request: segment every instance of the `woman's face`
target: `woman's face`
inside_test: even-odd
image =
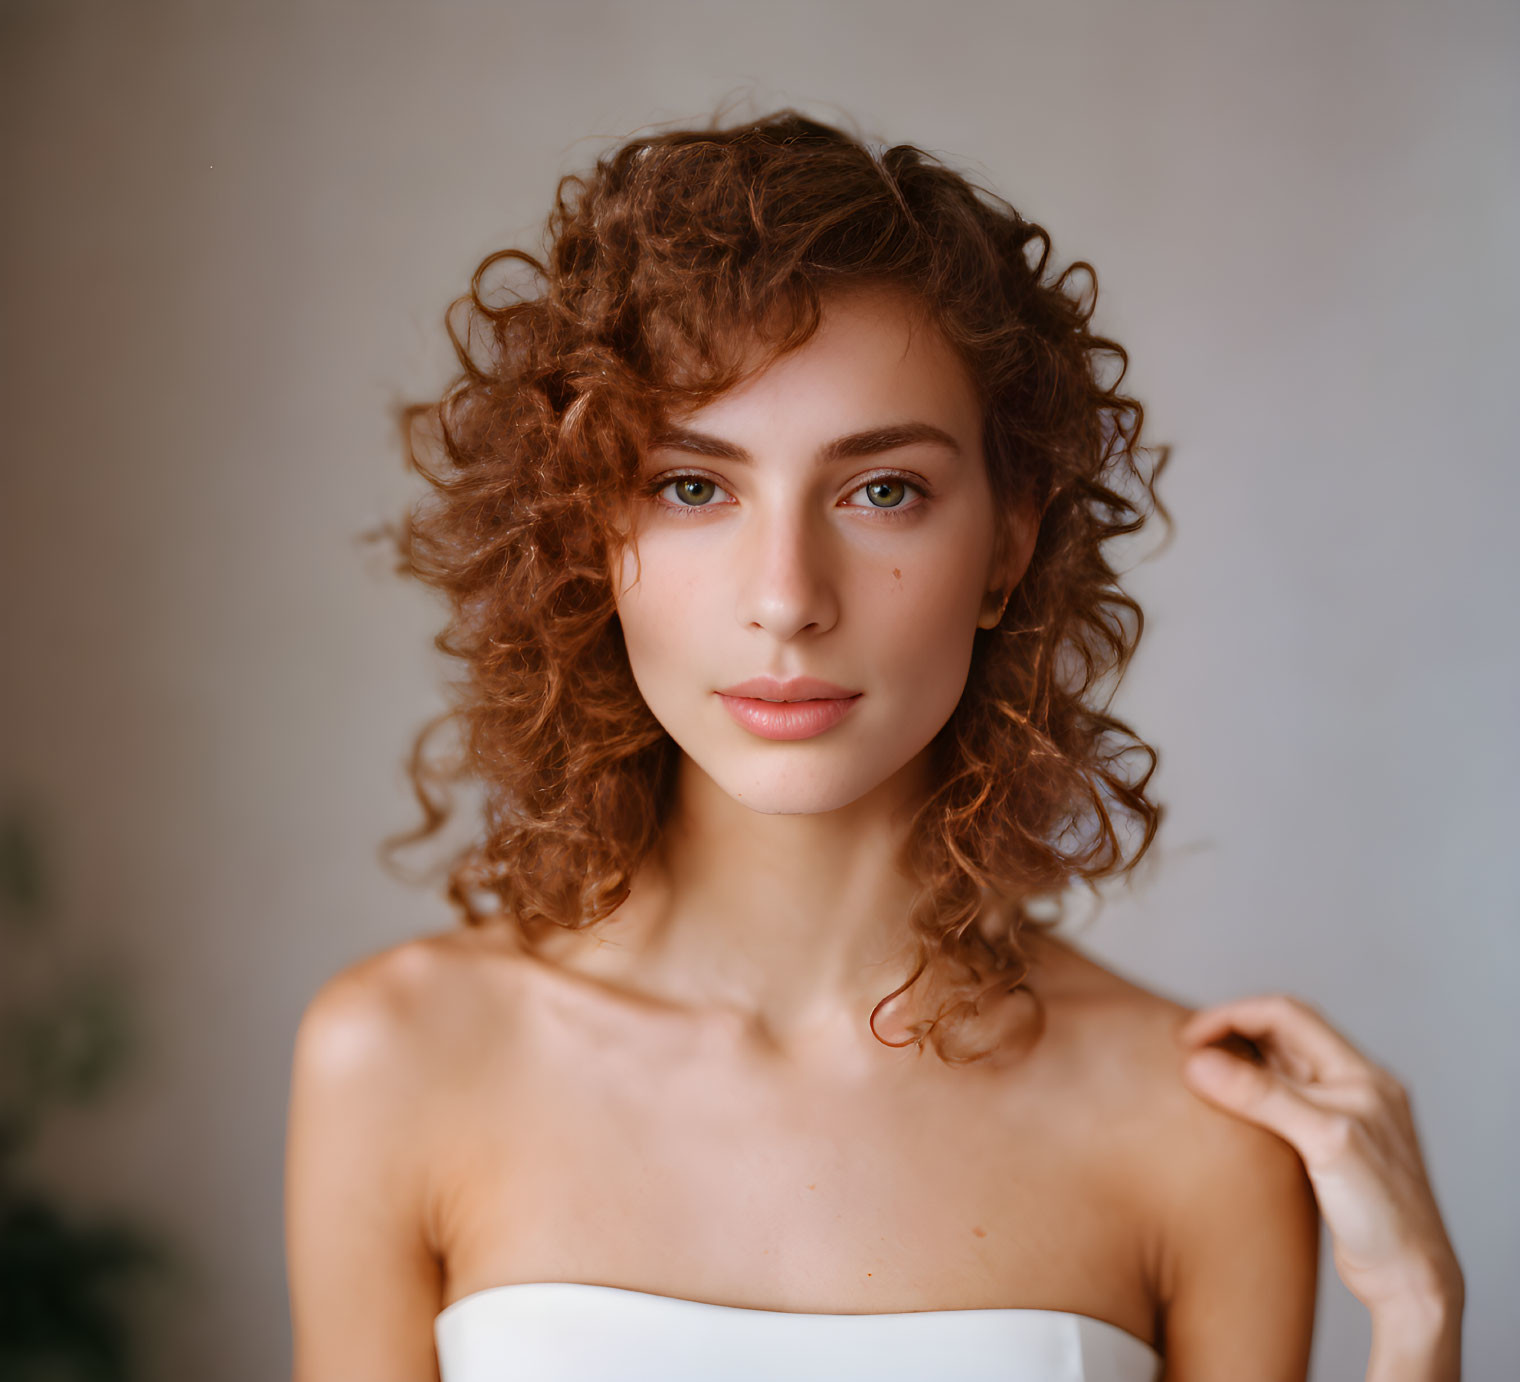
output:
[[[950,717],[965,687],[977,627],[991,625],[1028,554],[1021,541],[1016,568],[994,569],[995,515],[982,448],[981,411],[971,379],[951,347],[908,295],[873,287],[827,299],[821,328],[808,342],[697,411],[681,415],[645,454],[632,549],[623,553],[615,597],[633,675],[651,711],[688,756],[735,800],[764,813],[814,813],[846,807],[915,761]],[[722,693],[738,683],[762,677],[823,679],[851,699],[818,699],[819,688],[760,687],[755,696],[807,696],[789,708]]]

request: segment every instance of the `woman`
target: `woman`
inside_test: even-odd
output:
[[[842,132],[784,112],[746,125],[634,140],[560,187],[544,262],[507,250],[476,272],[458,382],[439,406],[407,410],[412,457],[436,489],[402,540],[407,568],[448,595],[462,756],[412,764],[430,835],[448,816],[447,778],[471,777],[484,789],[484,831],[453,860],[448,892],[469,926],[388,949],[337,975],[312,1001],[297,1038],[290,1112],[287,1223],[297,1381],[529,1377],[555,1382],[654,1377],[1137,1379],[1301,1379],[1311,1344],[1320,1212],[1335,1236],[1337,1270],[1375,1313],[1373,1378],[1455,1378],[1461,1284],[1398,1088],[1299,1003],[1263,998],[1194,1013],[1101,967],[1051,932],[1062,889],[1129,870],[1150,845],[1162,812],[1146,791],[1156,755],[1103,707],[1140,634],[1139,607],[1117,586],[1104,544],[1142,525],[1158,468],[1142,472],[1141,405],[1119,392],[1124,351],[1087,329],[1093,302],[1047,270],[1046,232],[911,146],[874,153]],[[515,258],[541,276],[535,291],[493,302],[485,273]]]

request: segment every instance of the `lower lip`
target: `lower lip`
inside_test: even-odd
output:
[[[762,737],[775,740],[798,740],[813,737],[837,725],[850,711],[861,695],[832,699],[815,699],[791,702],[775,702],[752,698],[730,696],[718,693],[728,713],[741,726]]]

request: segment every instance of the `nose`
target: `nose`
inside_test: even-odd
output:
[[[805,633],[822,633],[835,626],[839,613],[837,586],[833,571],[834,556],[827,527],[804,509],[788,507],[787,511],[756,517],[746,525],[737,556],[737,617],[744,628],[762,629],[781,642]]]

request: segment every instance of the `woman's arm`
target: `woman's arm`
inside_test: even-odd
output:
[[[438,1382],[432,1324],[441,1303],[441,1267],[427,1240],[423,1168],[426,1119],[424,1064],[405,986],[379,957],[340,974],[320,990],[304,1014],[295,1042],[287,1132],[286,1223],[288,1278],[294,1345],[293,1382]]]
[[[1307,1003],[1285,994],[1246,997],[1192,1014],[1178,1032],[1179,1043],[1191,1052],[1183,1067],[1188,1085],[1228,1113],[1275,1133],[1294,1147],[1302,1159],[1333,1242],[1335,1268],[1347,1288],[1370,1309],[1373,1337],[1367,1382],[1457,1382],[1460,1375],[1461,1319],[1465,1293],[1462,1273],[1436,1203],[1416,1133],[1408,1092],[1389,1072],[1369,1059]],[[1237,1041],[1236,1033],[1255,1044],[1247,1060],[1208,1047],[1217,1041]]]
[[[1161,1331],[1167,1382],[1302,1382],[1307,1377],[1315,1311],[1319,1248],[1319,1217],[1312,1188],[1296,1151],[1275,1135],[1221,1113],[1193,1098],[1180,1128],[1169,1140],[1169,1166],[1157,1168],[1158,1181],[1167,1187],[1169,1203],[1160,1265]]]

